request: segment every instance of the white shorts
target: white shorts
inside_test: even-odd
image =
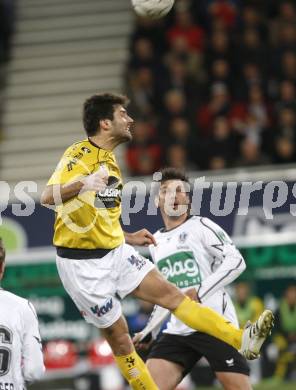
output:
[[[65,289],[71,297],[83,316],[87,322],[91,323],[99,328],[105,328],[110,326],[119,319],[122,314],[120,300],[137,288],[146,275],[155,267],[151,262],[143,257],[131,246],[127,244],[123,244],[109,252],[107,255],[101,258],[82,260],[78,260],[56,257],[58,272]]]

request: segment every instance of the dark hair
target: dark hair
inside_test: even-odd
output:
[[[167,167],[161,170],[160,169],[161,177],[160,182],[162,183],[169,180],[180,180],[184,182],[189,183],[189,179],[185,172],[179,169],[171,167]]]
[[[92,136],[96,134],[98,130],[100,120],[108,119],[113,120],[113,115],[115,106],[118,105],[126,106],[128,103],[128,98],[122,95],[109,93],[104,93],[98,94],[92,96],[85,101],[83,108],[83,120],[84,128],[88,136]]]
[[[5,250],[2,239],[0,236],[0,265],[3,261],[4,263],[5,257]]]

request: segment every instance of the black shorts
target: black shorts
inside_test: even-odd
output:
[[[215,372],[228,372],[239,373],[249,375],[249,368],[246,359],[234,348],[228,344],[214,337],[204,333],[196,332],[188,336],[184,336],[169,334],[162,334],[156,343],[152,347],[147,359],[154,358],[162,359],[179,364],[184,367],[183,376],[187,375],[202,357],[206,358],[211,368]]]

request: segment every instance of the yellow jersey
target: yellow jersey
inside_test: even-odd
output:
[[[90,191],[82,193],[56,207],[56,216],[53,242],[55,246],[60,247],[91,250],[94,249],[112,249],[120,245],[124,240],[124,235],[120,224],[122,181],[121,173],[115,158],[113,152],[106,150],[100,148],[87,139],[72,145],[66,150],[49,181],[48,185],[64,184],[76,181],[83,176],[89,175],[97,171],[101,166],[108,170],[108,183],[106,189],[98,192]],[[58,187],[54,187],[55,203],[59,198],[59,192]]]

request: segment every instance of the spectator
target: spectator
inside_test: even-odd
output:
[[[286,108],[290,108],[295,111],[296,109],[296,90],[295,86],[292,82],[288,80],[283,80],[285,81],[282,81],[279,87],[279,100],[276,105],[276,108],[278,112],[282,110],[280,109]]]
[[[265,80],[258,64],[250,62],[245,62],[241,67],[241,73],[236,79],[236,84],[234,94],[235,98],[240,101],[247,101],[248,97],[249,90],[252,85],[258,85],[265,93],[266,89],[266,80]]]
[[[295,52],[291,51],[286,51],[281,58],[281,74],[280,76],[282,80],[289,80],[295,84],[296,82],[296,71],[295,73],[296,65],[296,56]]]
[[[275,148],[274,155],[274,162],[277,163],[292,163],[296,161],[296,155],[295,144],[289,137],[285,137],[281,136],[276,138],[276,141],[274,147]]]
[[[288,378],[296,364],[296,284],[288,286],[281,300],[275,323],[278,324],[278,332],[273,338],[278,350],[278,356],[275,367],[274,375],[272,381],[275,384],[279,385],[284,380]]]
[[[129,70],[135,70],[141,68],[147,68],[149,67],[153,69],[156,63],[153,46],[150,40],[144,37],[139,37],[134,43],[134,48],[133,55],[130,59],[129,64]]]
[[[232,84],[231,69],[230,65],[226,60],[221,58],[222,59],[217,59],[212,62],[212,66],[211,66],[209,78],[210,80],[210,84],[219,83],[226,85],[229,90],[232,91]]]
[[[241,142],[240,147],[240,156],[238,160],[236,162],[236,166],[239,167],[247,167],[263,165],[269,164],[271,162],[269,158],[262,153],[258,144],[251,139],[250,138],[246,138]]]
[[[259,145],[261,144],[261,136],[264,130],[267,129],[271,122],[271,115],[270,113],[271,109],[266,103],[263,94],[262,89],[257,85],[255,84],[250,86],[248,97],[248,102],[245,104],[237,104],[233,106],[231,113],[231,118],[234,129],[239,133],[247,137]]]
[[[226,116],[229,114],[231,106],[230,97],[226,85],[221,83],[214,83],[211,88],[211,96],[209,101],[205,104],[200,107],[197,113],[197,124],[201,131],[201,134],[205,136],[210,136],[213,125],[214,120],[219,116]]]
[[[169,144],[178,144],[184,147],[187,151],[188,155],[188,159],[191,163],[196,165],[198,167],[202,166],[200,160],[203,150],[202,145],[202,141],[196,137],[193,136],[190,122],[186,118],[182,117],[175,117],[170,123],[168,130],[168,137],[163,138],[163,148]]]
[[[185,96],[187,100],[191,100],[192,102],[196,101],[197,84],[193,78],[191,78],[187,70],[186,63],[182,60],[175,57],[171,56],[168,62],[167,66],[167,70],[162,80],[161,85],[162,91],[160,90],[159,92],[162,96],[166,91],[173,90],[179,90]]]
[[[168,64],[172,61],[176,59],[182,61],[186,69],[186,72],[190,78],[200,82],[203,80],[205,72],[203,68],[203,55],[202,53],[190,50],[188,42],[183,36],[179,36],[174,39],[171,43],[170,51],[166,54],[165,59],[165,63]]]
[[[234,304],[238,318],[240,327],[244,327],[248,320],[252,321],[256,321],[262,311],[264,306],[262,300],[256,296],[251,293],[250,285],[246,282],[240,282],[235,285]]]
[[[167,40],[170,46],[172,46],[173,41],[179,37],[183,37],[186,41],[189,49],[198,52],[202,52],[204,48],[204,33],[203,29],[199,26],[194,24],[191,14],[188,10],[184,9],[176,13],[176,17],[175,24],[168,30],[167,35]]]
[[[279,42],[278,44],[281,51],[293,50],[295,49],[296,41],[296,31],[295,20],[294,23],[286,23],[281,26],[280,31]]]
[[[196,166],[195,166],[191,163],[189,159],[188,152],[185,147],[179,144],[172,144],[167,148],[166,159],[166,165],[170,167],[171,167],[188,171],[196,169]]]
[[[283,108],[279,113],[279,126],[277,131],[276,132],[277,135],[282,136],[289,138],[294,142],[296,137],[296,115],[292,108]]]
[[[172,89],[167,91],[164,95],[163,107],[162,114],[160,117],[159,128],[161,132],[162,136],[167,136],[169,127],[171,122],[174,118],[181,117],[185,117],[189,119],[189,113],[187,109],[187,100],[185,94],[180,90]]]
[[[146,67],[141,67],[131,75],[128,88],[129,94],[131,101],[130,109],[131,115],[136,115],[147,116],[152,115],[153,117],[154,112],[155,90],[154,77],[153,73],[151,69]]]
[[[268,52],[266,51],[266,47],[262,44],[261,39],[259,33],[256,29],[252,28],[248,28],[243,32],[242,41],[243,42],[239,42],[239,46],[237,50],[238,52],[238,60],[239,60],[238,64],[241,68],[241,64],[248,62],[255,64],[257,64],[260,69],[264,71],[266,70],[267,64]]]
[[[293,0],[285,0],[279,3],[279,16],[278,21],[281,23],[293,23],[295,24],[296,13],[295,4],[293,1]]]
[[[263,16],[254,5],[245,5],[242,11],[241,19],[241,31],[245,31],[247,29],[252,29],[256,30],[260,37],[260,38],[265,40],[267,37],[267,30],[266,25],[263,20]]]
[[[228,34],[222,30],[217,30],[212,33],[210,39],[210,43],[205,53],[206,57],[206,61],[205,62],[206,68],[210,68],[211,64],[218,59],[223,59],[229,63],[232,63],[231,48]]]
[[[219,156],[214,156],[210,157],[208,167],[209,170],[219,170],[226,169],[227,167],[227,161],[222,157],[218,155]]]
[[[177,117],[171,120],[168,131],[169,135],[169,139],[171,143],[176,143],[181,144],[187,148],[191,147],[190,146],[190,142],[191,134],[190,124],[186,118],[182,117]],[[167,142],[167,139],[164,141]]]
[[[212,0],[208,1],[209,4],[208,11],[211,16],[211,19],[218,19],[224,27],[228,29],[232,29],[236,26],[237,18],[237,10],[236,6],[235,1],[227,0]]]
[[[231,129],[230,124],[226,117],[220,116],[214,120],[213,125],[213,132],[212,136],[208,141],[207,148],[209,156],[209,164],[208,168],[213,170],[213,166],[217,167],[217,163],[221,163],[221,162],[221,158],[224,162],[222,167],[222,163],[220,168],[225,168],[230,167],[235,160],[236,156],[237,148],[237,140],[233,133]],[[220,158],[220,160],[217,160],[217,157]]]
[[[133,140],[128,146],[126,153],[126,159],[129,170],[131,174],[136,176],[141,175],[147,175],[151,174],[160,168],[161,164],[161,148],[159,143],[155,138],[154,133],[154,129],[146,121],[142,120],[137,120],[134,127],[133,136]]]
[[[149,18],[138,18],[136,24],[135,29],[131,36],[131,52],[133,53],[135,48],[134,47],[135,43],[139,38],[143,38],[147,39],[151,42],[156,54],[162,55],[162,54],[166,49],[165,38],[163,32],[164,27],[162,23],[162,19],[158,20],[154,20]]]
[[[259,316],[264,306],[262,299],[252,293],[250,283],[243,281],[235,284],[234,304],[235,308],[238,318],[240,327],[244,327],[249,319],[254,322]],[[252,383],[258,383],[261,378],[261,374],[260,363],[257,359],[249,363],[251,371],[250,374]]]

